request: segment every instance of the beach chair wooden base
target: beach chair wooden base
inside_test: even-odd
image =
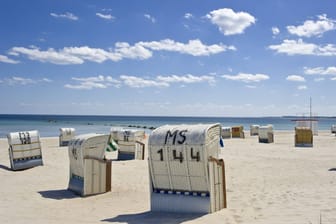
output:
[[[166,212],[189,213],[197,213],[206,214],[210,212],[210,199],[209,195],[205,196],[195,196],[191,193],[187,195],[185,194],[187,193],[169,192],[162,191],[157,193],[153,192],[151,194],[151,211],[162,212]]]
[[[59,144],[60,147],[67,146],[68,146],[68,145],[70,141],[60,141]]]
[[[18,170],[22,170],[32,168],[38,166],[42,166],[43,164],[42,158],[36,158],[34,159],[16,160],[12,160],[11,158],[11,169],[15,171]]]
[[[307,143],[303,143],[299,144],[295,144],[295,147],[313,147],[313,144]]]
[[[134,160],[135,158],[135,153],[133,152],[122,152],[118,151],[117,161],[118,160],[122,160],[120,161],[129,160]]]
[[[43,161],[41,156],[35,156],[23,158],[15,159],[13,157],[13,152],[11,148],[9,148],[9,157],[10,161],[11,169],[15,171],[18,170],[22,170],[32,168],[37,166],[41,166],[43,165]]]
[[[72,191],[81,196],[85,196],[99,194],[111,191],[111,160],[103,160],[92,158],[86,157],[84,160],[84,170],[85,176],[83,177],[77,176],[72,174],[69,181],[68,189]]]

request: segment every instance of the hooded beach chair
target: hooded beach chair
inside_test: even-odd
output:
[[[307,127],[296,127],[295,130],[295,146],[298,147],[313,147],[313,133],[311,129]]]
[[[149,160],[150,186],[151,210],[156,211],[194,213],[211,213],[226,208],[226,194],[225,175],[224,160],[217,158],[220,150],[221,128],[220,124],[203,125],[165,125],[154,130],[149,137]]]
[[[232,138],[245,138],[244,131],[243,132],[244,127],[242,126],[234,126],[231,128],[232,132]]]
[[[111,129],[111,135],[113,140],[117,143],[118,147],[118,155],[117,159],[120,160],[131,160],[135,159],[140,160],[144,160],[145,150],[145,145],[143,142],[145,138],[145,132],[142,130],[117,130]]]
[[[222,127],[222,137],[223,139],[227,138],[231,138],[231,127]]]
[[[41,165],[43,165],[41,145],[39,133],[36,129],[32,131],[12,132],[7,135],[9,147],[9,156],[11,168],[13,170],[20,170],[29,168]]]
[[[259,127],[261,126],[257,125],[250,125],[250,136],[255,136],[259,134]]]
[[[259,132],[258,136],[259,134],[258,140],[259,138],[259,143],[273,143],[274,141],[274,137],[273,126],[271,125],[268,125],[264,126],[260,126],[259,128]]]
[[[80,135],[70,141],[68,146],[68,150],[70,166],[69,184],[68,189],[69,189],[82,196],[97,194],[107,192],[111,190],[111,160],[105,159],[105,152],[110,148],[111,142],[110,135],[98,134],[87,134],[83,135]]]
[[[60,128],[59,142],[59,146],[67,146],[70,140],[74,138],[75,136],[75,129],[73,128]]]

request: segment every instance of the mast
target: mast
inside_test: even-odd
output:
[[[312,99],[310,96],[310,129],[313,130],[312,127]]]

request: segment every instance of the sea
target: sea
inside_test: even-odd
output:
[[[294,120],[299,118],[297,117],[212,117],[162,116],[120,116],[66,115],[35,115],[13,114],[0,114],[0,138],[5,138],[9,132],[13,132],[35,130],[39,131],[41,137],[54,137],[59,136],[60,133],[59,128],[76,128],[76,135],[90,133],[109,133],[113,129],[141,129],[148,133],[160,126],[168,124],[176,125],[177,124],[201,124],[219,123],[224,127],[230,127],[239,125],[243,125],[245,130],[249,130],[251,124],[263,125],[272,124],[275,131],[276,130],[294,130],[295,124]],[[318,117],[318,130],[330,130],[332,124],[336,124],[336,117]]]

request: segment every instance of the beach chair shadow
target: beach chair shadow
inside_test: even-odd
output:
[[[2,169],[8,171],[12,171],[11,168],[4,165],[0,164],[0,169]]]
[[[56,190],[40,191],[38,192],[41,196],[45,198],[58,200],[69,199],[80,197],[73,192],[69,190],[65,189],[60,189],[62,190]]]
[[[178,224],[198,218],[204,215],[205,214],[197,214],[177,213],[157,212],[153,212],[149,211],[147,212],[135,214],[119,215],[113,218],[105,219],[100,221],[107,222],[117,222],[131,224],[137,224],[141,223],[154,224],[160,223],[173,224]]]
[[[331,168],[327,171],[336,171],[336,168]]]

